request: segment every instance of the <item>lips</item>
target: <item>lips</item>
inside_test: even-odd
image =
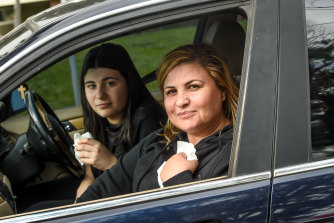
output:
[[[103,109],[108,107],[113,103],[102,103],[95,106],[99,108],[102,109]]]
[[[183,112],[179,112],[178,111],[177,116],[183,119],[189,118],[193,116],[195,113],[195,111],[181,111]]]

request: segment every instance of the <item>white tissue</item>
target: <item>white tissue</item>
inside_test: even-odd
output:
[[[157,171],[158,177],[158,183],[161,189],[162,188],[164,187],[161,179],[161,172],[166,163],[166,160],[159,168]]]
[[[187,158],[187,160],[198,160],[198,159],[195,153],[196,153],[196,150],[193,144],[191,143],[186,142],[182,141],[177,141],[177,153],[184,152],[186,154]]]
[[[78,141],[83,138],[92,138],[94,137],[90,134],[92,133],[87,132],[82,135],[79,133],[75,133],[74,136],[74,147],[76,147]],[[81,165],[84,165],[84,163],[82,163],[79,154],[80,156],[80,152],[79,152],[75,150],[74,150],[75,152],[75,156],[77,160],[78,160]]]

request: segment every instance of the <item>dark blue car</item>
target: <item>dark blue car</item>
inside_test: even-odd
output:
[[[334,2],[328,0],[123,0],[77,0],[59,5],[32,17],[8,34],[0,39],[0,142],[0,222],[184,222],[334,222]],[[21,193],[29,187],[62,178],[80,178],[83,174],[81,167],[73,157],[72,135],[83,129],[82,115],[78,98],[77,70],[82,66],[81,57],[89,48],[104,42],[113,42],[121,44],[128,50],[143,78],[158,101],[162,97],[157,93],[154,72],[164,54],[178,46],[190,43],[207,42],[223,52],[231,65],[232,74],[240,81],[239,104],[228,175],[195,183],[124,195],[96,201],[28,212],[19,209],[29,199],[30,194]],[[43,114],[53,117],[51,125],[43,118]],[[69,99],[62,104],[57,104],[59,98]],[[59,72],[58,67],[67,67],[67,72]],[[51,77],[53,81],[43,82],[44,77]],[[25,104],[20,95],[26,91]],[[70,95],[61,89],[71,89]],[[59,134],[57,140],[53,135]],[[57,142],[60,137],[61,145]]]

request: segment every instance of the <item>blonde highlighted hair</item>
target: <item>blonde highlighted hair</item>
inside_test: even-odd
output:
[[[234,124],[237,111],[238,95],[239,89],[235,80],[231,76],[229,66],[226,60],[220,55],[217,52],[212,46],[201,43],[202,44],[187,45],[176,48],[167,54],[161,62],[157,70],[157,81],[162,95],[164,95],[164,90],[163,88],[164,82],[170,71],[177,66],[186,63],[198,63],[206,70],[221,91],[225,92],[226,96],[226,99],[222,105],[223,106],[224,116]],[[181,130],[174,126],[168,119],[164,127],[164,131],[163,135],[168,144]]]

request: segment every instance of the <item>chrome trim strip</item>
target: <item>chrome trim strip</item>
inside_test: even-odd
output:
[[[104,13],[88,18],[77,23],[71,25],[54,33],[30,46],[21,52],[16,55],[6,63],[2,66],[0,68],[0,73],[1,73],[6,69],[14,64],[14,63],[30,53],[30,52],[49,41],[59,36],[60,36],[68,31],[85,25],[93,21],[102,19],[110,16],[119,14],[128,11],[137,9],[151,5],[158,4],[163,2],[167,2],[172,0],[149,0],[149,1],[132,5],[121,8]],[[8,76],[4,76],[6,77],[3,77],[3,81],[7,80]]]
[[[170,198],[172,197],[195,193],[237,185],[271,179],[271,173],[269,171],[250,175],[241,176],[233,178],[225,178],[218,180],[213,180],[201,183],[196,183],[191,185],[162,190],[158,190],[157,192],[148,192],[144,194],[135,195],[123,198],[116,198],[112,200],[109,200],[91,204],[85,204],[78,206],[65,206],[64,209],[52,210],[49,209],[44,212],[33,214],[29,214],[22,216],[15,217],[3,220],[3,222],[30,222],[37,221],[50,220],[54,218],[59,218],[68,216],[84,214],[84,213],[106,209],[115,208],[118,206],[132,205],[144,202]]]
[[[301,173],[309,171],[318,170],[320,169],[334,167],[334,159],[328,159],[326,160],[318,161],[307,163],[302,164],[288,167],[280,168],[274,171],[274,177],[279,177],[294,174]]]

